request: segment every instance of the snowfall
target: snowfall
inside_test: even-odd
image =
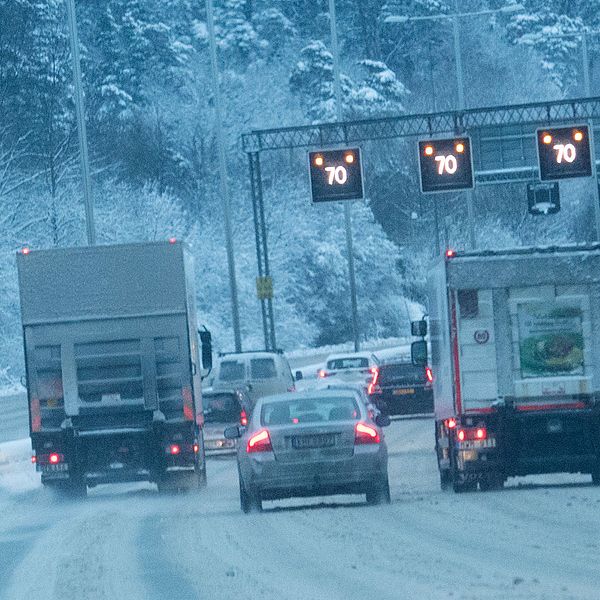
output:
[[[392,505],[368,506],[360,495],[267,502],[263,514],[244,515],[239,508],[237,470],[234,458],[208,459],[208,488],[197,493],[162,498],[151,484],[123,484],[93,488],[85,501],[64,501],[42,488],[31,462],[24,394],[11,392],[1,398],[0,467],[0,600],[181,600],[259,598],[278,600],[451,599],[600,599],[600,488],[592,486],[588,475],[556,475],[511,479],[503,491],[455,495],[439,488],[431,417],[397,420],[386,430]],[[312,373],[309,356],[294,365]]]

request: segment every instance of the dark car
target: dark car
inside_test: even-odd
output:
[[[392,362],[380,365],[378,373],[374,374],[373,381],[369,388],[369,395],[373,403],[385,414],[394,415],[428,414],[433,413],[433,394],[432,385],[433,377],[430,367],[415,365],[408,361]]]

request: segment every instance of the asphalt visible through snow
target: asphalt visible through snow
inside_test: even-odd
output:
[[[27,456],[27,441],[1,445],[5,458],[0,473],[0,600],[183,600],[261,598],[277,600],[360,599],[375,597],[385,599],[591,599],[600,597],[600,570],[596,569],[600,545],[600,489],[591,485],[589,476],[557,475],[510,480],[505,491],[456,495],[439,489],[433,445],[432,419],[395,420],[385,433],[390,449],[389,467],[392,501],[390,506],[368,506],[361,495],[266,502],[263,514],[245,515],[240,511],[236,465],[232,458],[210,459],[208,488],[190,495],[160,496],[150,484],[125,484],[93,488],[85,501],[64,501],[41,487]]]

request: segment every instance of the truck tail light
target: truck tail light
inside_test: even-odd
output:
[[[63,457],[60,453],[53,452],[48,457],[48,462],[51,464],[58,464],[63,461]]]
[[[472,440],[485,440],[488,436],[486,427],[479,427],[477,428],[464,428],[458,429],[456,434],[459,441]]]
[[[272,451],[272,446],[268,430],[266,429],[262,429],[254,435],[248,440],[246,451],[248,453],[261,452],[265,452]]]
[[[453,429],[456,428],[457,424],[457,422],[455,418],[448,418],[445,423],[447,428],[449,429]]]
[[[200,447],[198,443],[197,442],[193,444],[193,450],[194,454],[195,454],[199,453],[199,449]]]
[[[362,422],[358,422],[355,427],[355,445],[372,444],[380,444],[380,437],[378,431],[373,427]]]
[[[181,453],[181,446],[177,444],[170,444],[167,450],[168,453],[173,456],[178,455]]]

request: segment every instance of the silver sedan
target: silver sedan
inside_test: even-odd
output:
[[[342,390],[322,390],[261,398],[255,406],[247,428],[235,426],[224,431],[227,438],[241,438],[237,451],[241,507],[244,512],[262,510],[262,500],[341,494],[366,494],[367,503],[376,504],[390,501],[387,467],[387,449],[381,427],[389,424],[389,418],[380,414],[372,421],[367,407],[351,392]]]

